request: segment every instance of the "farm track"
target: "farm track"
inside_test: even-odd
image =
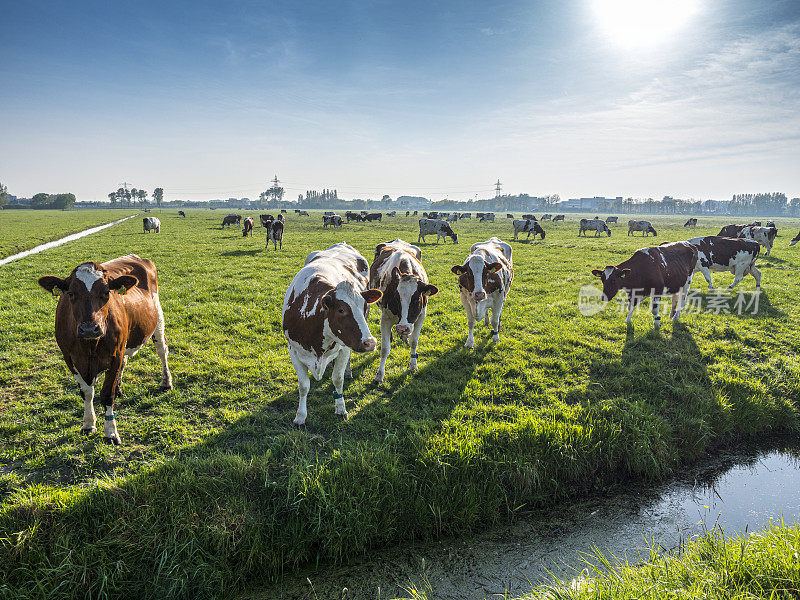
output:
[[[800,254],[779,237],[771,257],[759,259],[765,294],[759,315],[696,314],[654,333],[646,310],[634,318],[635,332],[626,331],[622,314],[606,312],[588,319],[576,311],[579,285],[594,283],[589,270],[620,261],[641,246],[717,232],[722,220],[702,219],[698,230],[684,231],[680,217],[653,217],[659,238],[629,238],[619,226],[610,238],[577,239],[577,223],[547,224],[545,242],[514,242],[515,279],[507,302],[500,345],[488,346],[488,331],[477,327],[475,351],[462,349],[467,327],[450,267],[463,261],[471,243],[496,235],[511,240],[511,222],[457,224],[460,244],[422,245],[423,263],[440,293],[431,302],[421,340],[419,373],[407,374],[408,348],[394,345],[383,385],[372,384],[378,353],[353,360],[354,379],[345,390],[350,420],[334,417],[329,377],[311,387],[307,430],[290,428],[297,401],[296,384],[279,323],[284,290],[308,252],[346,239],[371,261],[375,244],[397,237],[416,242],[416,219],[388,218],[381,224],[345,225],[342,231],[322,230],[320,216],[288,217],[283,251],[265,250],[263,228],[243,239],[239,230],[220,229],[222,214],[197,210],[184,219],[164,211],[161,234],[144,235],[135,219],[50,252],[7,265],[0,272],[0,465],[14,467],[0,471],[0,562],[8,566],[4,584],[13,598],[125,595],[132,597],[214,597],[317,560],[343,561],[372,547],[474,531],[505,520],[518,508],[549,505],[633,479],[657,479],[719,445],[778,431],[797,431],[800,393],[800,337],[796,307]],[[126,368],[118,424],[124,446],[114,449],[78,435],[82,404],[53,342],[54,300],[35,285],[40,274],[66,274],[83,259],[105,260],[131,251],[156,262],[176,389],[157,393],[158,361],[151,346],[142,350]],[[726,286],[733,276],[716,273],[715,283]],[[376,334],[380,311],[373,311],[369,323]],[[701,276],[693,286],[706,294]],[[753,290],[749,276],[739,287]]]

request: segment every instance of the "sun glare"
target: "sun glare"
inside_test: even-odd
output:
[[[699,2],[695,0],[593,0],[593,7],[600,27],[614,44],[627,48],[643,49],[667,42],[692,16],[698,9]]]

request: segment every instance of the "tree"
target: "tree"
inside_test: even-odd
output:
[[[2,207],[8,204],[9,200],[7,192],[7,187],[0,183],[0,207]]]
[[[48,206],[50,202],[50,198],[49,194],[45,193],[38,193],[31,198],[30,204],[31,208],[44,208]]]
[[[67,210],[73,206],[76,200],[75,195],[71,193],[61,193],[61,194],[50,195],[50,200],[51,208],[63,210]]]
[[[141,204],[144,205],[147,201],[147,193],[144,189],[139,189],[137,193],[138,198]]]
[[[152,194],[153,199],[159,208],[163,201],[163,192],[164,194],[163,188],[157,187],[159,188],[155,188]]]
[[[108,194],[108,197],[112,205],[115,205],[117,201],[117,193],[115,192],[113,192]]]

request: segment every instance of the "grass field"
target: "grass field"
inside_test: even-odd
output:
[[[12,598],[127,597],[212,598],[315,561],[344,561],[375,546],[470,532],[511,518],[522,507],[549,505],[633,479],[657,479],[719,445],[776,431],[797,431],[800,372],[797,299],[800,250],[786,247],[798,224],[778,221],[781,234],[770,257],[758,259],[764,287],[758,314],[686,314],[675,328],[669,322],[656,334],[648,310],[634,317],[635,332],[626,329],[623,316],[610,311],[586,318],[577,311],[578,288],[594,282],[590,269],[620,262],[644,245],[689,237],[681,217],[651,218],[660,235],[651,241],[627,237],[624,225],[610,237],[578,239],[576,217],[548,226],[545,242],[513,242],[515,278],[506,306],[500,344],[489,345],[489,328],[477,327],[475,350],[464,350],[466,324],[451,266],[463,262],[471,244],[494,235],[511,239],[511,221],[458,223],[459,245],[423,245],[423,263],[440,294],[432,298],[420,343],[419,372],[407,374],[408,348],[394,346],[383,385],[371,384],[380,357],[377,352],[353,359],[354,380],[345,388],[349,420],[334,417],[330,378],[312,384],[306,430],[290,427],[297,405],[297,385],[280,328],[283,293],[307,253],[345,239],[371,260],[376,243],[400,237],[416,242],[416,219],[386,218],[382,224],[348,224],[340,231],[321,229],[321,216],[288,217],[283,251],[265,250],[263,229],[244,239],[239,230],[220,230],[221,212],[190,211],[186,220],[164,211],[161,234],[144,235],[135,219],[68,245],[0,268],[0,561],[4,567],[0,593]],[[80,437],[82,402],[56,348],[52,329],[55,301],[35,284],[41,274],[67,275],[83,259],[106,260],[132,251],[156,262],[175,390],[158,393],[159,363],[151,344],[128,363],[117,420],[123,447],[106,447],[99,436]],[[702,219],[694,235],[716,233],[724,220]],[[731,283],[731,274],[714,274],[716,285]],[[693,284],[704,296],[707,286],[699,275]],[[739,287],[751,291],[755,282],[748,276]],[[377,335],[379,310],[369,320]]]
[[[0,210],[0,259],[83,230],[95,226],[115,221],[135,213],[136,210],[87,209],[70,211],[52,210]]]
[[[675,555],[662,556],[656,547],[652,549],[650,556],[643,556],[643,563],[636,566],[598,554],[589,560],[588,577],[544,587],[528,596],[524,600],[593,600],[603,598],[653,598],[673,600],[692,598],[701,598],[709,600],[743,600],[747,599],[796,600],[800,595],[800,528],[772,525],[758,534],[728,536],[716,529],[698,540],[691,541]],[[427,599],[426,590],[412,590],[412,597],[418,600]]]

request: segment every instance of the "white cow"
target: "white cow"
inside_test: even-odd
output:
[[[148,233],[151,231],[158,233],[160,233],[160,220],[156,217],[143,217],[143,233]]]

